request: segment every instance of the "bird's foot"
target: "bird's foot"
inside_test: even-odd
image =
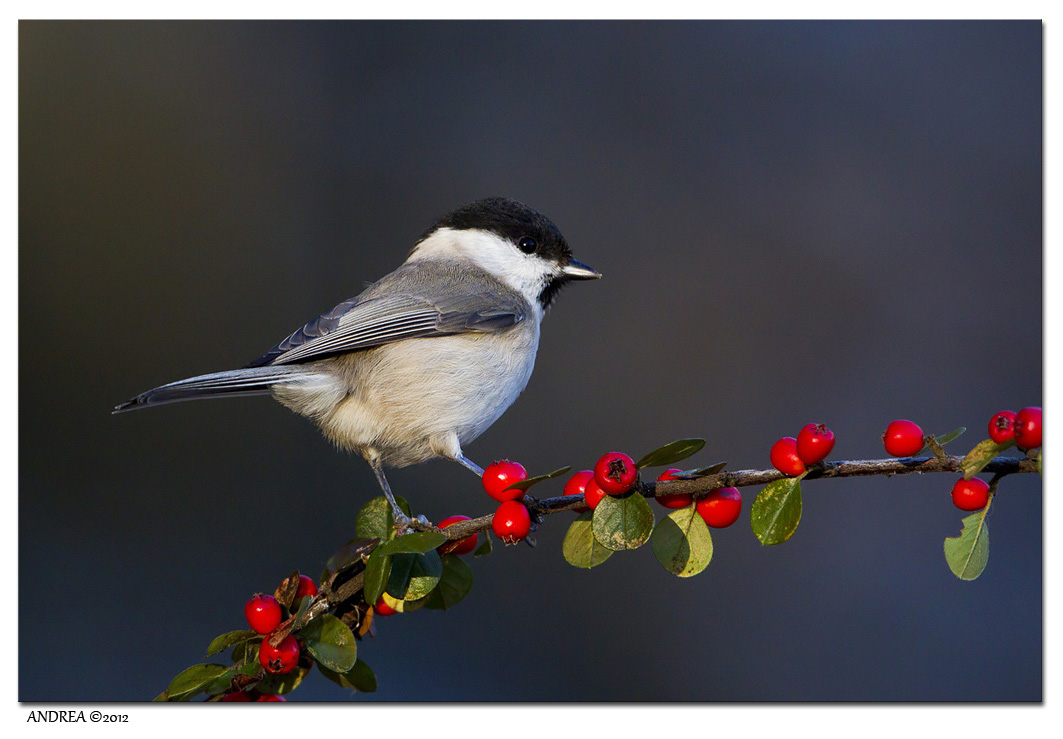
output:
[[[430,523],[423,514],[413,518],[406,516],[400,509],[396,508],[392,511],[395,532],[399,536],[416,531],[424,531],[432,528]]]

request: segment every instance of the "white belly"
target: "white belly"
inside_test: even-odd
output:
[[[404,341],[316,363],[318,369],[327,370],[327,379],[298,387],[277,388],[274,395],[291,409],[313,418],[328,437],[340,446],[364,453],[368,448],[377,451],[386,465],[400,467],[434,458],[457,443],[463,445],[478,437],[510,406],[526,386],[532,372],[539,335],[537,321],[528,320],[501,334],[469,334]]]

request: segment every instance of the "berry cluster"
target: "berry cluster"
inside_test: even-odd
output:
[[[788,476],[795,477],[804,473],[809,466],[819,463],[829,455],[835,445],[835,434],[823,424],[809,423],[802,428],[797,437],[782,437],[770,449],[770,461],[776,469]]]
[[[531,515],[526,505],[522,502],[525,492],[518,487],[509,487],[527,479],[527,472],[521,464],[507,460],[500,460],[488,466],[484,471],[482,478],[483,486],[488,495],[500,503],[492,519],[492,530],[504,542],[508,544],[516,543],[525,539],[531,531]]]
[[[284,619],[283,609],[280,603],[274,596],[260,593],[253,596],[245,605],[245,617],[252,630],[267,637],[262,641],[259,651],[259,662],[266,671],[272,674],[285,674],[291,671],[298,663],[301,653],[300,645],[293,635],[288,634],[275,647],[271,644],[268,636],[274,632]],[[319,590],[312,579],[304,575],[300,575],[295,597],[299,598],[316,595]]]
[[[592,470],[582,470],[572,475],[565,485],[564,496],[582,495],[588,508],[594,510],[606,495],[625,496],[634,486],[639,477],[637,465],[629,455],[619,452],[611,452],[600,457]],[[656,496],[655,500],[667,509],[680,509],[692,505],[708,526],[720,529],[731,525],[740,517],[742,496],[736,487],[713,489],[695,502],[693,493],[664,494]],[[682,471],[677,468],[670,468],[657,477],[658,482],[681,479]]]
[[[1042,442],[1042,409],[1038,407],[1026,407],[1018,413],[1008,410],[1001,411],[993,415],[988,424],[989,437],[993,443],[1005,448],[1013,444],[1024,451],[1040,447]],[[882,436],[887,453],[897,457],[909,457],[918,453],[926,446],[927,440],[921,428],[913,422],[905,419],[899,419],[890,423]],[[962,511],[974,511],[984,509],[989,502],[990,488],[986,482],[976,478],[967,479],[961,478],[954,485],[951,492],[954,505]]]
[[[1024,451],[1039,448],[1042,444],[1042,409],[1038,407],[1027,407],[1016,413],[1009,410],[1000,411],[992,417],[989,423],[989,436],[996,444],[1007,445],[1013,441],[1018,448]]]
[[[796,437],[783,437],[774,444],[770,452],[771,463],[778,470],[788,476],[795,477],[804,473],[809,466],[824,460],[833,448],[835,441],[834,434],[823,424],[807,424]],[[1028,407],[1017,413],[1008,410],[997,412],[989,422],[989,435],[994,443],[1004,446],[1014,444],[1025,451],[1039,447],[1042,442],[1042,410],[1038,407]],[[920,426],[908,419],[898,419],[889,423],[882,437],[886,452],[895,457],[910,457],[917,454],[927,446],[928,440]],[[988,504],[989,485],[977,478],[957,480],[952,491],[953,502],[960,509],[966,511],[980,510]]]
[[[245,618],[252,631],[264,637],[259,645],[258,658],[260,664],[267,673],[278,675],[289,673],[297,666],[303,650],[294,635],[286,634],[275,647],[269,638],[281,625],[285,618],[285,609],[274,595],[256,593],[246,603],[244,609]],[[287,700],[281,696],[250,689],[225,692],[218,700],[225,702],[283,702]],[[318,587],[312,579],[300,574],[294,597],[295,599],[318,594]]]
[[[988,434],[993,443],[1005,448],[1013,444],[1023,451],[1027,451],[1040,447],[1042,443],[1042,409],[1038,407],[1027,407],[1016,413],[1009,410],[1003,410],[993,415],[988,424]],[[984,509],[988,503],[990,495],[990,486],[978,478],[965,479],[961,478],[952,487],[952,499],[955,506],[964,511],[974,511]]]
[[[582,495],[588,508],[594,510],[606,495],[623,496],[633,488],[638,478],[638,470],[633,459],[624,453],[611,452],[602,456],[595,464],[593,470],[584,470],[574,473],[566,483],[563,493],[567,496],[574,495]],[[689,504],[689,499],[684,505]]]

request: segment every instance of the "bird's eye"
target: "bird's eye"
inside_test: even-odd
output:
[[[535,251],[537,244],[535,240],[531,237],[525,236],[520,239],[517,246],[524,252],[529,254]]]

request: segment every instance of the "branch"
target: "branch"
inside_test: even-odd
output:
[[[365,533],[334,554],[315,594],[296,600],[303,579],[295,571],[278,586],[275,597],[289,617],[261,638],[252,631],[227,632],[211,642],[210,655],[232,647],[234,665],[199,664],[182,671],[156,700],[186,700],[205,692],[211,701],[250,699],[252,695],[282,693],[295,688],[316,661],[327,678],[344,687],[365,691],[376,690],[375,675],[357,656],[356,640],[374,633],[374,617],[382,607],[378,595],[397,610],[450,607],[464,598],[472,584],[472,570],[456,555],[433,556],[441,538],[414,535],[405,539],[406,550],[395,546],[379,555],[381,539]],[[949,455],[929,436],[933,457],[825,462],[815,463],[796,480],[775,469],[723,472],[721,463],[659,482],[636,481],[631,497],[602,500],[605,517],[575,521],[566,537],[566,559],[575,566],[588,568],[605,561],[615,551],[638,548],[651,539],[655,556],[668,571],[685,578],[704,570],[713,555],[708,531],[690,505],[669,515],[670,528],[654,528],[655,517],[641,497],[682,494],[700,498],[719,488],[770,485],[751,506],[754,532],[763,545],[779,544],[793,535],[800,513],[799,481],[809,479],[938,472],[961,473],[966,460],[967,474],[989,473],[989,503],[995,497],[998,481],[1010,474],[1039,472],[1040,458],[991,458],[1003,449],[988,439],[964,458]],[[974,580],[985,567],[987,540],[984,518],[989,505],[965,519],[962,535],[945,539],[944,552],[950,568],[960,579]],[[581,494],[537,499],[525,493],[521,499],[540,524],[544,516],[567,510],[581,512],[589,510]],[[415,518],[408,528],[436,532],[452,542],[491,528],[493,515],[455,523],[443,530]],[[700,440],[680,440],[648,454],[641,463],[651,467],[688,456],[705,444]],[[754,508],[763,500],[771,508],[769,525],[758,530]],[[422,575],[435,578],[428,587],[410,588],[417,561]],[[385,587],[400,587],[402,598],[389,598]],[[261,659],[269,645],[288,657],[271,656]],[[559,471],[528,480],[529,484],[565,473]],[[401,557],[405,567],[392,570],[392,559]],[[596,528],[602,521],[606,527],[604,544]],[[682,526],[683,521],[698,521],[699,527]],[[783,479],[792,483],[771,485]]]
[[[810,467],[805,480],[881,475],[891,476],[900,474],[945,472],[960,473],[963,457],[944,455],[932,457],[868,460],[847,460],[819,463]],[[788,477],[781,472],[773,470],[744,470],[718,473],[688,480],[671,480],[660,482],[637,482],[635,490],[649,498],[667,494],[704,494],[721,487],[742,487],[765,484]],[[560,496],[539,500],[527,494],[523,500],[532,512],[547,515],[569,510],[580,512],[588,510],[581,495]],[[443,530],[414,521],[412,528],[443,533],[449,540],[457,540],[491,528],[492,514],[453,524]],[[982,471],[1002,477],[1006,475],[1037,472],[1036,461],[1032,459],[998,457],[985,466]]]

